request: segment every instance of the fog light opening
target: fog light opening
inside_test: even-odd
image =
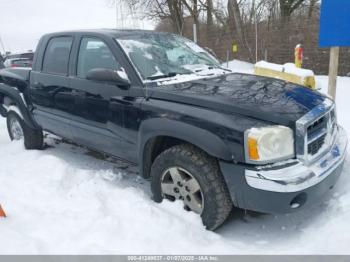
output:
[[[295,209],[300,207],[300,203],[294,202],[292,203],[291,204],[291,208]]]
[[[306,203],[307,199],[307,195],[306,193],[302,193],[298,195],[294,198],[293,199],[290,203],[290,207],[293,209],[296,209],[301,207]]]

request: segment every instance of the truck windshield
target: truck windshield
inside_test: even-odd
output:
[[[117,39],[120,44],[144,80],[152,80],[169,77],[176,75],[189,74],[212,68],[220,68],[220,63],[213,56],[193,42],[189,40],[179,36],[168,34],[144,34],[140,35],[124,36]]]

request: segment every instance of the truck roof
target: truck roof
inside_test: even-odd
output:
[[[171,34],[169,33],[163,32],[159,32],[152,30],[131,29],[85,29],[83,30],[79,30],[65,31],[46,34],[45,36],[50,36],[66,34],[98,34],[107,35],[114,38],[117,38],[129,35],[146,34]]]

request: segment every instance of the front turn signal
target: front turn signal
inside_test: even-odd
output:
[[[258,145],[257,140],[253,138],[248,138],[248,151],[250,160],[259,160]]]

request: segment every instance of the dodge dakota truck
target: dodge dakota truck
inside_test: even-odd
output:
[[[12,140],[22,140],[26,149],[43,149],[43,131],[48,132],[100,152],[114,156],[139,167],[139,173],[144,179],[149,179],[154,200],[159,203],[164,199],[183,202],[185,211],[194,212],[201,216],[204,225],[210,230],[215,230],[226,220],[233,207],[267,213],[287,213],[305,208],[320,201],[335,184],[341,173],[346,152],[347,138],[343,129],[338,125],[334,101],[318,92],[285,81],[247,74],[235,73],[221,66],[217,59],[192,41],[173,34],[139,30],[106,30],[102,29],[65,32],[48,34],[42,37],[37,47],[32,69],[11,68],[0,70],[0,114],[7,119],[8,134]]]

